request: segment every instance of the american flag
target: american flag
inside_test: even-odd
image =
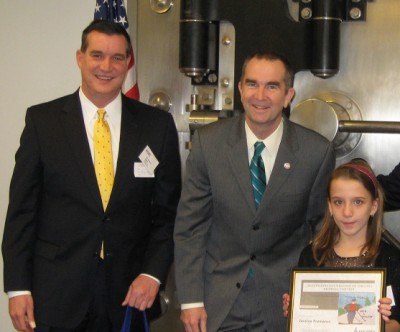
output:
[[[119,23],[128,31],[129,26],[126,13],[126,9],[124,4],[124,0],[96,0],[96,4],[95,8],[94,19],[106,20],[113,21]],[[129,65],[128,73],[123,86],[123,93],[127,96],[133,99],[140,100],[139,90],[137,82],[136,75],[135,64],[133,50],[131,53],[131,59]]]

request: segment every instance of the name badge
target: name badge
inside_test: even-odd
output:
[[[137,178],[154,178],[154,172],[149,172],[148,170],[143,163],[139,162],[135,162],[134,165],[134,176]]]
[[[145,146],[147,147],[140,153],[139,158],[142,162],[135,162],[134,165],[134,176],[138,178],[153,178],[155,177],[154,172],[155,168],[157,167],[159,163],[157,159],[154,155],[149,146]]]
[[[154,155],[149,146],[146,146],[146,147],[139,156],[139,158],[142,162],[145,167],[147,168],[148,172],[154,174],[154,171],[156,167],[157,167],[159,163],[157,159]]]

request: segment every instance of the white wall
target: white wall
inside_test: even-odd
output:
[[[0,143],[0,238],[2,238],[5,217],[8,201],[8,189],[14,163],[14,155],[19,143],[19,138],[23,127],[26,108],[31,105],[49,100],[73,92],[80,84],[80,73],[75,61],[75,51],[79,48],[81,31],[93,18],[95,0],[0,0]],[[8,315],[8,301],[6,295],[0,292],[0,332],[10,332],[14,331]],[[1,258],[0,263],[0,289],[3,290],[3,262]]]

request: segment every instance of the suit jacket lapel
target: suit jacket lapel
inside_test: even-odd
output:
[[[79,99],[78,91],[71,95],[70,99],[63,108],[63,116],[62,123],[65,129],[65,134],[69,143],[74,156],[73,157],[76,161],[82,173],[86,185],[82,186],[88,188],[97,206],[102,208],[101,198],[94,169],[93,162],[88,142],[87,141],[87,135],[84,123],[81,105]]]
[[[230,163],[231,164],[234,176],[239,185],[245,199],[251,210],[256,213],[249,169],[249,163],[248,156],[247,141],[245,131],[245,120],[244,115],[241,115],[233,125],[230,131],[228,142],[229,149],[228,150],[228,155]]]
[[[118,200],[117,196],[121,191],[123,187],[127,182],[128,179],[133,177],[133,169],[135,161],[139,161],[138,156],[141,151],[137,151],[139,140],[142,130],[138,125],[137,116],[137,112],[132,107],[128,107],[126,97],[123,95],[122,100],[121,129],[119,147],[119,152],[117,164],[117,168],[115,174],[114,185],[110,199],[109,206],[112,206],[114,202]],[[135,157],[138,160],[134,160]]]
[[[284,127],[282,139],[270,178],[267,185],[265,194],[261,203],[259,209],[261,209],[266,206],[273,196],[283,187],[286,180],[289,176],[292,168],[296,165],[297,159],[295,152],[298,148],[298,144],[296,136],[291,124],[284,116]]]

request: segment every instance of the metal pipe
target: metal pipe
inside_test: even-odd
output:
[[[340,25],[342,21],[343,4],[343,0],[314,0],[312,3],[312,33],[313,39],[311,72],[317,77],[326,78],[334,76],[339,71]]]
[[[179,65],[180,71],[189,77],[199,77],[203,76],[216,66],[216,58],[215,51],[218,40],[215,40],[217,27],[209,20],[210,12],[212,12],[212,0],[186,0],[181,3],[180,31],[179,40]]]
[[[218,120],[219,112],[217,111],[212,110],[208,111],[193,111],[190,113],[189,122],[189,127],[191,131],[193,131],[205,125],[209,124]]]
[[[388,121],[356,121],[340,120],[338,130],[339,132],[362,133],[400,133],[400,122]]]

